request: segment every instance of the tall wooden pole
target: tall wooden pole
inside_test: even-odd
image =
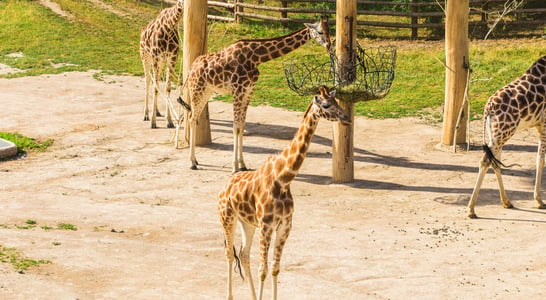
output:
[[[465,88],[467,80],[467,71],[469,60],[468,24],[469,4],[469,0],[447,0],[446,16],[445,41],[446,65],[445,98],[443,130],[442,143],[445,145],[452,145],[456,143],[461,143],[466,141],[466,132],[468,113],[468,105],[464,109],[454,141],[455,126],[463,103]]]
[[[336,50],[337,58],[340,63],[341,70],[337,70],[338,74],[343,77],[347,76],[354,77],[350,70],[347,70],[343,67],[354,62],[354,46],[356,43],[357,4],[356,0],[336,0]],[[354,159],[353,150],[354,122],[349,125],[343,125],[339,122],[335,122],[333,126],[332,181],[336,183],[342,183],[354,181]],[[350,115],[353,122],[354,120],[354,103],[347,101],[340,101],[340,107]],[[340,78],[341,82],[348,78]]]
[[[207,53],[207,1],[199,0],[184,0],[184,33],[183,50],[182,54],[183,58],[183,80],[186,80],[192,63],[198,56]],[[203,145],[211,143],[211,137],[208,104],[200,116],[198,122],[196,137],[196,145]],[[185,119],[185,126],[186,140],[189,140],[189,121],[186,112]],[[183,92],[183,99],[187,99],[191,102],[187,88]]]

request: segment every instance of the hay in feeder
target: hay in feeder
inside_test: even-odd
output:
[[[304,56],[295,61],[288,61],[284,63],[284,72],[289,87],[300,95],[308,95],[317,93],[319,86],[325,86],[336,91],[336,97],[342,100],[353,102],[381,99],[387,95],[394,79],[394,68],[396,57],[396,48],[391,46],[372,48],[363,48],[359,46],[355,49],[353,62],[346,64],[340,64],[333,52],[330,57],[322,56]]]

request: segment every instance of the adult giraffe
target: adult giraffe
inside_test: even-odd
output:
[[[499,90],[489,98],[485,105],[484,112],[484,155],[480,162],[478,177],[470,200],[468,204],[468,217],[477,218],[474,209],[483,179],[488,169],[492,166],[497,178],[501,201],[505,208],[512,208],[513,206],[507,197],[504,187],[501,174],[501,153],[503,145],[519,130],[533,127],[537,129],[539,136],[538,153],[537,151],[534,197],[539,209],[546,209],[546,207],[541,198],[541,180],[546,150],[546,55],[539,59],[521,76]]]
[[[189,147],[189,155],[191,163],[191,169],[197,169],[198,163],[195,154],[195,136],[197,121],[211,95],[215,92],[223,94],[230,92],[233,96],[233,133],[234,139],[233,172],[247,170],[243,155],[243,134],[245,127],[246,113],[254,88],[259,76],[258,65],[286,54],[298,48],[313,38],[325,48],[329,50],[331,44],[329,33],[328,19],[324,18],[314,23],[307,23],[304,28],[284,36],[268,39],[250,39],[240,40],[229,46],[215,53],[201,55],[193,62],[184,85],[188,89],[190,98],[186,102],[179,96],[178,101],[186,108],[190,107],[189,120],[189,127],[184,130],[190,130]]]
[[[156,116],[162,116],[157,108],[157,101],[159,90],[160,75],[166,66],[166,88],[167,98],[169,97],[171,90],[171,79],[177,61],[179,50],[179,42],[178,25],[183,14],[184,0],[178,0],[176,4],[171,7],[163,9],[158,16],[142,29],[140,41],[140,55],[144,69],[146,83],[145,92],[144,117],[144,121],[150,120],[148,107],[149,103],[150,87],[153,82],[154,90],[151,119],[151,128],[156,128]],[[166,119],[168,128],[174,128],[170,107],[167,99],[166,101]]]

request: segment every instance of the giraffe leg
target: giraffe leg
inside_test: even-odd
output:
[[[248,171],[244,162],[242,151],[242,144],[244,128],[244,124],[234,124],[233,133],[233,139],[234,143],[233,150],[233,168],[232,172],[235,173],[239,171]]]
[[[191,164],[191,168],[192,170],[196,170],[198,169],[197,165],[198,165],[195,154],[195,150],[196,136],[195,136],[197,124],[196,120],[194,120],[195,116],[192,116],[192,120],[190,122],[190,130],[189,151],[189,156]]]
[[[504,208],[513,208],[513,206],[509,200],[506,194],[505,189],[503,183],[501,171],[500,167],[493,165],[493,169],[496,175],[499,187],[500,198]]]
[[[166,110],[166,115],[167,127],[170,128],[175,128],[174,124],[172,120],[172,114],[170,106],[168,102],[169,100],[170,102],[171,86],[171,82],[172,74],[174,74],[177,56],[173,56],[175,57],[171,57],[167,67],[166,78],[166,90],[167,94],[166,107],[165,112]]]
[[[234,121],[233,125],[234,143],[233,172],[244,171],[248,170],[244,161],[243,154],[243,137],[245,126],[247,108],[250,101],[253,90],[253,84],[251,84],[246,86],[242,86],[233,91],[234,100],[233,105]]]
[[[156,122],[156,118],[157,116],[161,116],[158,110],[157,106],[157,102],[159,90],[160,68],[156,63],[154,63],[153,70],[153,78],[154,76],[153,85],[153,92],[154,90],[152,104],[151,125],[151,128],[157,128]]]
[[[542,201],[541,196],[541,183],[542,171],[544,166],[544,162],[546,150],[546,132],[544,126],[540,126],[536,129],[539,131],[540,137],[538,148],[536,164],[536,176],[535,181],[534,198],[538,204],[538,209],[546,209],[546,204]]]
[[[145,62],[142,64],[144,65],[145,81],[145,92],[144,113],[144,121],[148,121],[150,120],[149,115],[149,110],[148,105],[149,107],[149,102],[150,88],[152,81],[150,70],[150,65]]]
[[[240,252],[240,260],[246,276],[250,292],[251,299],[256,300],[256,294],[250,267],[250,252],[255,229],[252,225],[247,224],[243,222],[240,222],[243,234],[242,239],[242,248]]]
[[[271,240],[272,232],[272,228],[268,225],[262,223],[260,227],[261,228],[260,233],[260,255],[259,278],[259,294],[258,299],[262,300],[263,296],[263,289],[265,280],[267,276],[268,268],[268,252]]]
[[[476,181],[475,186],[468,204],[468,217],[471,218],[477,218],[477,215],[475,213],[474,208],[477,202],[478,195],[485,175],[490,166],[490,164],[486,162],[485,162],[483,158],[480,163],[478,177]]]
[[[280,271],[280,262],[283,250],[283,248],[288,237],[291,229],[292,223],[292,218],[291,216],[286,219],[288,220],[283,221],[277,229],[275,243],[273,259],[272,270],[272,295],[273,295],[272,299],[277,299],[277,281],[278,275]]]
[[[227,199],[219,197],[219,201],[218,209],[221,223],[224,231],[225,243],[225,253],[227,260],[227,295],[226,299],[231,300],[233,299],[232,286],[232,277],[233,263],[235,256],[234,242],[235,228],[237,221],[234,216],[232,211],[227,205]]]

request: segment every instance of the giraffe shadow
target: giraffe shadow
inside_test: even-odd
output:
[[[355,147],[354,150],[354,161],[367,163],[384,165],[394,167],[398,167],[436,171],[450,171],[470,173],[478,173],[478,161],[476,161],[476,166],[468,166],[448,164],[444,163],[440,164],[435,164],[428,161],[425,162],[413,161],[405,157],[384,155]],[[298,127],[273,124],[264,124],[253,122],[247,122],[246,126],[249,136],[258,136],[273,139],[290,141],[293,137]],[[211,125],[215,125],[214,132],[232,134],[232,121],[216,120],[211,119]],[[264,147],[259,147],[246,143],[243,151],[256,154],[275,154],[282,150]],[[534,176],[534,170],[524,169],[503,169],[503,175],[510,176],[525,177]],[[535,152],[537,146],[517,145],[506,145],[505,149],[510,151]],[[332,146],[332,139],[315,134],[312,139],[312,143],[328,146]],[[307,155],[309,157],[331,159],[331,152],[317,152],[311,147]],[[214,148],[220,150],[232,150],[233,145],[229,144],[213,144]],[[481,147],[476,147],[470,150],[477,150],[481,151]]]

